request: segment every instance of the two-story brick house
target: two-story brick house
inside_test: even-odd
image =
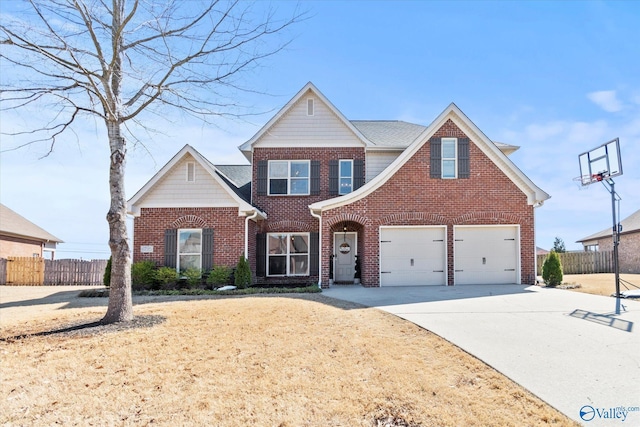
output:
[[[534,208],[550,198],[506,157],[518,147],[492,142],[452,103],[428,127],[399,121],[350,121],[310,82],[251,139],[239,147],[251,164],[244,166],[214,166],[188,144],[129,201],[129,210],[134,216],[134,261],[148,259],[181,269],[190,266],[206,269],[218,264],[235,265],[240,254],[246,253],[257,283],[352,283],[358,278],[364,286],[392,286],[535,282]]]

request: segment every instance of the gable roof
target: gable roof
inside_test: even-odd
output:
[[[346,195],[314,203],[309,206],[311,210],[317,212],[331,209],[351,203],[363,198],[382,185],[412,157],[447,120],[451,120],[473,140],[481,151],[490,158],[499,169],[508,176],[517,187],[526,194],[529,205],[539,206],[551,196],[538,187],[501,151],[499,147],[490,140],[455,104],[451,103],[422,133],[409,147],[405,150],[381,173],[357,190]]]
[[[362,132],[339,111],[311,82],[308,82],[297,94],[250,139],[238,147],[241,152],[249,159],[253,146],[263,135],[267,134],[272,127],[294,107],[296,103],[310,91],[319,98],[340,121],[366,146],[375,145],[364,136]]]
[[[622,227],[621,234],[627,234],[636,232],[640,232],[640,209],[639,209],[628,217],[619,222]],[[577,243],[581,243],[589,241],[607,237],[611,238],[613,230],[611,226],[597,233],[595,233],[577,241]]]
[[[253,206],[246,197],[246,169],[242,166],[216,167],[191,146],[187,144],[164,166],[127,202],[127,211],[132,214],[139,215],[140,209],[135,205],[142,201],[147,194],[160,182],[163,176],[167,173],[187,155],[191,155],[231,197],[238,205],[239,213],[250,213],[257,212],[261,218],[266,218],[266,214],[259,209]],[[250,182],[251,173],[250,166],[246,166],[249,168],[248,176]],[[229,175],[225,174],[222,170],[225,170]]]
[[[63,243],[63,241],[15,212],[4,205],[0,203],[0,234],[12,236],[32,239],[45,242]]]

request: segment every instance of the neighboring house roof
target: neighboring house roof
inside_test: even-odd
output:
[[[401,168],[422,146],[428,142],[430,137],[445,124],[447,120],[452,120],[460,129],[464,131],[485,155],[508,177],[526,196],[530,205],[540,205],[546,200],[550,198],[548,194],[538,187],[481,131],[455,104],[451,103],[423,132],[423,133],[386,168],[384,173],[378,175],[366,184],[355,191],[346,195],[314,203],[308,207],[313,211],[320,212],[349,204],[365,197],[383,184]]]
[[[640,232],[640,210],[638,210],[620,222],[622,229],[621,234],[627,234],[631,233]],[[577,241],[577,243],[582,243],[606,237],[611,237],[613,229],[610,227],[596,233],[588,236],[582,239]]]
[[[0,234],[10,236],[19,237],[46,242],[64,243],[63,241],[2,204],[0,204]]]
[[[215,166],[205,158],[196,150],[187,144],[162,168],[128,201],[127,210],[130,214],[138,215],[140,210],[139,204],[143,202],[144,197],[152,191],[160,182],[165,175],[186,156],[191,155],[229,195],[238,205],[239,213],[243,213],[247,214],[257,212],[260,217],[265,218],[267,215],[248,201],[250,196],[250,188],[247,195],[247,186],[251,184],[246,182],[248,168],[249,182],[251,178],[251,173],[250,166]]]
[[[536,254],[539,255],[544,255],[549,253],[550,251],[547,250],[536,246]]]

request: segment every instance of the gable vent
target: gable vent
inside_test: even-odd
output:
[[[308,100],[307,98],[307,115],[309,116],[313,116],[314,114],[314,100],[313,98],[309,98]]]
[[[185,165],[187,166],[186,177],[187,182],[195,182],[195,163],[193,162],[189,162]]]

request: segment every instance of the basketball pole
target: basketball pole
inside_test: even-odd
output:
[[[612,204],[612,212],[613,226],[612,230],[613,248],[613,258],[615,278],[615,285],[616,303],[615,314],[621,314],[620,288],[619,265],[619,260],[618,249],[620,228],[618,224],[616,212],[616,203],[619,199],[619,197],[615,191],[615,182],[610,178],[605,180],[609,187],[607,188],[611,194]]]

